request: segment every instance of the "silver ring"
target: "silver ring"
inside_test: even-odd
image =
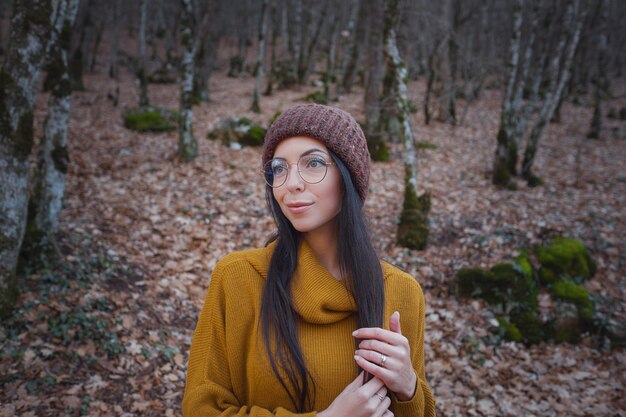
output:
[[[376,395],[382,403],[383,399],[384,401],[385,396],[382,395],[378,392],[376,392]]]
[[[387,356],[381,353],[380,354],[380,365],[381,367],[385,367],[385,363],[387,359]]]

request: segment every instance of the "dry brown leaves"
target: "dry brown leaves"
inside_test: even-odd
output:
[[[213,102],[194,107],[194,131],[199,143],[199,157],[191,163],[183,163],[176,157],[177,133],[139,134],[123,128],[121,112],[137,102],[136,86],[127,74],[121,84],[120,106],[115,108],[105,95],[113,88],[111,80],[101,75],[86,75],[89,92],[75,93],[70,126],[70,166],[60,230],[84,236],[84,244],[106,246],[108,256],[143,272],[132,282],[120,282],[110,287],[95,286],[80,295],[87,298],[105,294],[114,300],[114,312],[124,351],[109,360],[92,342],[74,346],[78,358],[95,357],[95,363],[59,361],[63,348],[37,339],[33,330],[18,336],[24,352],[17,362],[3,356],[0,371],[12,381],[3,385],[0,412],[6,415],[61,415],[69,407],[96,416],[119,415],[179,415],[188,351],[196,320],[216,261],[228,252],[262,245],[274,228],[265,206],[262,179],[258,174],[260,149],[231,150],[206,139],[206,134],[222,117],[245,116],[262,123],[315,88],[281,92],[261,99],[262,115],[249,112],[253,79],[230,79],[219,73],[211,81]],[[587,286],[611,301],[612,314],[625,319],[624,267],[626,246],[626,140],[611,137],[609,130],[599,142],[584,138],[591,115],[591,108],[564,103],[561,123],[551,125],[537,156],[536,171],[547,184],[531,190],[520,181],[517,193],[491,187],[489,177],[499,119],[500,92],[488,90],[470,107],[464,126],[424,125],[420,113],[413,116],[417,139],[437,144],[438,149],[419,151],[419,188],[432,190],[431,241],[427,251],[410,251],[394,246],[395,225],[402,201],[402,148],[393,145],[393,162],[373,164],[371,191],[366,207],[381,256],[417,277],[427,295],[426,372],[435,394],[439,415],[504,416],[607,416],[624,415],[624,380],[626,373],[626,355],[623,350],[599,351],[588,340],[579,345],[541,345],[528,348],[515,343],[491,344],[492,315],[480,303],[460,301],[452,295],[455,272],[463,266],[487,266],[513,257],[519,247],[540,243],[557,234],[574,235],[590,247],[599,264],[598,274]],[[162,107],[177,108],[177,85],[150,86],[150,101]],[[358,89],[335,104],[361,118],[362,91]],[[57,377],[45,396],[33,395],[30,384],[45,374]],[[37,121],[39,131],[45,114],[45,95],[38,99]],[[416,99],[423,97],[423,83],[410,86]]]

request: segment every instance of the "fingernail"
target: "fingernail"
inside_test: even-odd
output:
[[[361,359],[361,357],[357,355],[354,355],[354,359],[357,361],[360,361]]]
[[[358,334],[358,330],[356,330],[352,332],[352,334],[353,336],[357,336]]]
[[[397,311],[396,310],[393,314],[398,316],[399,318],[400,315],[401,314]]]

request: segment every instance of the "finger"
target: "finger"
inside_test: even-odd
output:
[[[391,331],[400,334],[402,334],[400,324],[400,314],[397,310],[391,315],[389,323],[389,327]]]
[[[362,386],[364,378],[363,379],[364,371],[363,371],[359,373],[359,374],[348,386],[352,387],[355,389],[356,389]]]
[[[363,357],[359,355],[355,355],[355,360],[358,366],[359,366],[364,370],[377,377],[373,379],[379,379],[385,382],[389,379],[390,375],[390,371],[380,366],[375,362],[370,361]],[[380,355],[377,356],[380,357]]]
[[[395,415],[389,410],[385,410],[384,415],[383,413],[382,417],[392,417]]]
[[[363,339],[375,339],[383,341],[393,345],[399,345],[408,343],[406,337],[398,333],[393,332],[382,328],[375,327],[373,328],[362,328],[358,329],[353,332],[353,336]]]
[[[363,392],[366,398],[368,398],[374,396],[376,392],[380,390],[384,386],[384,382],[378,378],[375,377],[359,388],[364,391]]]
[[[391,356],[397,353],[397,347],[385,342],[380,341],[375,339],[365,339],[360,342],[358,346],[359,349],[369,350],[378,352],[386,355]]]
[[[373,364],[381,368],[391,369],[395,369],[394,366],[396,361],[386,354],[377,351],[371,350],[366,350],[360,349],[355,351],[355,355],[360,357]]]
[[[389,397],[385,397],[380,403],[372,417],[382,417],[387,412],[389,407],[391,403],[391,401]]]

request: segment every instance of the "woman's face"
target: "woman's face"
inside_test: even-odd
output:
[[[342,187],[340,174],[333,162],[325,145],[313,138],[299,136],[285,139],[278,144],[273,156],[274,160],[279,159],[285,160],[289,167],[285,183],[278,187],[273,188],[273,194],[283,213],[291,223],[295,229],[302,233],[312,232],[324,226],[330,226],[341,209]],[[317,183],[313,184],[304,181],[298,172],[297,165],[301,157],[301,169],[307,166],[314,167],[319,166],[322,160],[329,164],[324,179]]]

